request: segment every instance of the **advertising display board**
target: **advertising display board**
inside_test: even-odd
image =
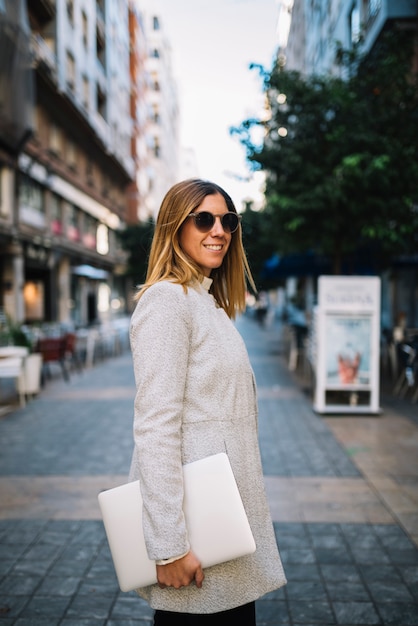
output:
[[[380,338],[380,279],[376,277],[342,276],[320,276],[318,283],[318,305],[315,317],[316,330],[315,337],[316,378],[314,400],[314,409],[320,413],[379,413],[379,382]]]

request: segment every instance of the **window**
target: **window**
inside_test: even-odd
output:
[[[67,85],[70,90],[74,91],[75,87],[75,61],[73,55],[67,50],[66,59],[66,69]]]
[[[88,214],[84,214],[84,223],[82,239],[83,243],[87,248],[95,250],[96,248],[96,235],[97,223],[96,219]]]
[[[151,57],[152,56],[154,58],[158,58],[160,57],[159,52],[160,51],[156,48],[155,47],[152,51]]]
[[[51,121],[49,132],[49,147],[52,152],[56,155],[61,155],[62,153],[63,140],[61,131],[59,127],[52,122]]]
[[[105,119],[107,118],[107,103],[106,94],[101,90],[100,86],[97,86],[97,110],[100,115]]]
[[[153,16],[153,30],[158,31],[160,29],[160,25],[158,16]]]
[[[154,156],[157,158],[159,158],[161,154],[161,151],[158,137],[154,137],[154,147],[153,152],[154,150]]]
[[[88,47],[88,19],[86,14],[83,10],[82,13],[82,37],[84,48],[87,49]]]
[[[67,142],[66,158],[68,166],[73,169],[76,169],[77,163],[77,150],[75,145],[72,140],[68,139]]]
[[[88,111],[89,107],[89,103],[90,101],[89,94],[89,82],[88,77],[84,76],[83,75],[82,81],[83,95],[82,93],[83,101],[83,105]]]
[[[158,75],[156,72],[152,72],[151,75],[152,86],[155,91],[159,91],[160,89],[159,81],[158,79]]]
[[[66,7],[67,5],[67,11],[68,19],[71,25],[74,25],[74,4],[73,0],[67,0]]]
[[[77,207],[73,205],[68,205],[67,222],[67,226],[66,233],[69,240],[74,241],[79,241],[80,237],[79,222],[79,211]]]
[[[45,215],[44,199],[43,188],[37,183],[27,176],[22,173],[19,183],[18,201],[19,203],[19,217],[22,222],[26,223],[38,228],[44,228],[46,222]]]
[[[152,105],[153,113],[153,119],[154,123],[159,124],[160,120],[160,116],[158,104],[153,103],[155,104]]]
[[[85,173],[88,185],[93,185],[94,180],[93,173],[93,164],[91,160],[87,157],[85,163]]]
[[[53,235],[58,235],[62,234],[63,229],[62,218],[62,205],[61,198],[55,194],[52,194],[50,200],[50,217],[51,231]]]
[[[11,216],[12,208],[12,199],[14,196],[14,179],[10,170],[5,168],[0,168],[0,217],[7,218]]]

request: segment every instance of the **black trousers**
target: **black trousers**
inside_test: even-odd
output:
[[[157,610],[154,617],[154,626],[229,626],[237,624],[240,626],[256,626],[255,609],[255,602],[250,603],[230,610],[208,614],[199,614],[181,613]]]

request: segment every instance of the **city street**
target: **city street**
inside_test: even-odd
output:
[[[381,416],[322,417],[314,412],[310,395],[287,368],[280,326],[263,328],[247,315],[236,323],[246,342],[257,381],[260,413],[259,432],[266,487],[279,546],[289,584],[257,602],[257,625],[350,626],[379,625],[418,626],[418,409],[383,396]],[[66,383],[57,371],[35,400],[0,417],[0,626],[150,626],[153,611],[135,594],[119,592],[97,502],[97,493],[126,481],[131,457],[134,384],[130,353],[126,352],[119,357],[110,358],[81,373],[74,372]]]

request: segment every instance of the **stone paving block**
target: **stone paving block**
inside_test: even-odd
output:
[[[74,561],[74,562],[70,559],[62,560],[64,559],[58,559],[50,568],[47,573],[52,576],[79,576],[81,577],[86,575],[88,571],[90,563],[90,560],[78,561]]]
[[[337,624],[344,624],[353,623],[359,626],[368,625],[377,625],[381,624],[380,618],[371,602],[337,602],[333,604],[337,620]]]
[[[41,595],[50,596],[50,595],[65,596],[73,596],[80,585],[82,579],[79,577],[63,576],[59,577],[53,576],[45,576],[37,592]]]
[[[0,561],[5,561],[16,562],[22,555],[25,551],[25,546],[23,545],[19,546],[18,544],[10,544],[6,543],[6,544],[2,543],[0,546]]]
[[[82,525],[77,528],[77,532],[73,533],[70,540],[69,545],[70,549],[78,544],[84,544],[88,546],[104,544],[102,543],[105,539],[105,533],[103,524],[101,520],[97,520],[88,525]]]
[[[321,581],[289,581],[285,588],[287,597],[291,601],[302,599],[305,601],[312,600],[326,602],[327,600],[327,595],[325,587]]]
[[[0,583],[0,594],[7,596],[31,596],[42,582],[42,576],[12,575],[4,577]]]
[[[385,625],[396,626],[418,626],[418,609],[416,604],[394,603],[387,603],[379,606],[379,612]]]
[[[377,549],[366,549],[356,548],[351,550],[354,557],[358,563],[369,564],[389,564],[390,562],[389,556],[381,550]]]
[[[326,591],[332,603],[339,602],[370,602],[372,599],[364,584],[360,582],[353,582],[345,580],[343,581],[332,582],[330,581],[326,582]]]
[[[335,564],[342,565],[349,564],[353,561],[349,553],[343,547],[328,549],[330,548],[316,548],[314,555],[314,561],[316,561],[320,564]]]
[[[103,576],[99,577],[84,578],[84,582],[79,586],[78,591],[78,595],[89,595],[94,594],[110,596],[111,595],[115,596],[116,591],[117,587],[117,583],[115,578],[110,576]]]
[[[32,618],[38,619],[42,618],[46,621],[57,619],[63,616],[67,609],[71,601],[70,598],[62,596],[46,596],[34,595],[27,603],[20,616],[27,619]]]
[[[317,581],[321,580],[321,576],[319,568],[316,563],[310,564],[296,564],[286,563],[286,576],[288,581]]]
[[[412,602],[415,600],[405,584],[395,582],[391,581],[381,580],[374,581],[372,580],[367,582],[367,585],[373,600],[377,603],[394,602]]]
[[[343,543],[343,541],[340,535],[330,534],[320,534],[312,536],[311,541],[314,548],[325,548],[329,549],[340,548]]]
[[[72,618],[93,619],[106,619],[110,613],[114,602],[114,598],[113,595],[110,597],[93,594],[88,596],[78,594],[73,599],[66,613],[66,617]]]
[[[286,603],[284,601],[270,600],[263,600],[256,603],[256,612],[257,626],[274,626],[284,624],[291,624],[289,613]]]
[[[324,563],[319,566],[322,575],[325,581],[338,582],[343,582],[347,584],[361,582],[362,578],[357,567],[353,563],[345,564],[324,564]]]
[[[372,580],[377,581],[382,580],[395,583],[402,582],[401,574],[398,569],[393,565],[377,565],[359,564],[359,570],[362,576],[366,580]]]
[[[314,601],[306,601],[301,598],[301,599],[289,601],[290,613],[292,619],[295,624],[302,624],[304,625],[310,623],[315,624],[319,624],[322,626],[327,623],[334,623],[334,615],[331,607],[328,602]]]
[[[315,555],[312,549],[281,549],[281,557],[284,565],[289,563],[294,564],[304,564],[315,563]]]
[[[11,596],[0,594],[0,618],[2,624],[4,619],[13,620],[17,618],[21,613],[25,606],[28,602],[30,600],[30,596],[26,596],[22,595],[18,596]]]

